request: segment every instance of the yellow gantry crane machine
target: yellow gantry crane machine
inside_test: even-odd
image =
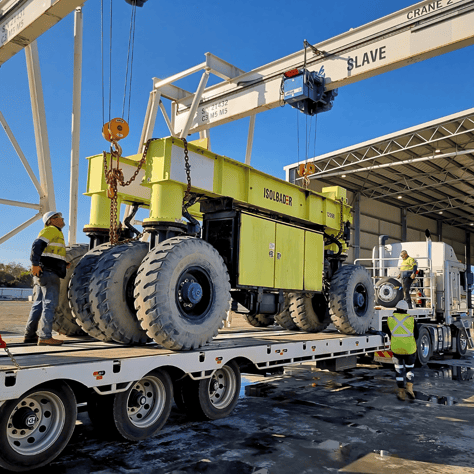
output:
[[[237,311],[238,303],[247,309],[246,319],[255,326],[270,325],[274,319],[285,328],[320,332],[332,321],[338,330],[347,334],[362,334],[369,329],[373,315],[374,297],[372,281],[362,266],[344,264],[350,238],[351,214],[344,189],[330,186],[319,193],[286,182],[209,150],[209,128],[247,116],[251,117],[246,161],[249,162],[255,114],[287,103],[310,115],[331,109],[338,87],[474,43],[474,0],[443,0],[422,2],[311,47],[306,41],[304,50],[246,73],[207,52],[204,63],[162,81],[155,78],[137,155],[121,157],[117,143],[127,123],[109,121],[103,131],[113,143],[112,152],[90,157],[86,194],[91,198],[90,220],[83,230],[90,238],[90,250],[78,261],[70,280],[68,297],[73,313],[63,312],[63,331],[74,332],[80,327],[95,338],[131,344],[144,343],[151,339],[169,349],[196,349],[209,342],[222,326],[230,305]],[[150,209],[142,229],[150,235],[149,244],[135,239],[140,234],[129,222],[139,207]],[[152,140],[151,136],[158,108],[162,111],[172,137]],[[197,92],[191,94],[172,83],[198,71],[203,72]],[[119,225],[120,205],[134,206],[132,214]],[[211,72],[224,80],[206,89]],[[186,136],[199,131],[201,141],[187,144]],[[172,101],[171,118],[162,104],[163,97]],[[303,164],[299,173],[304,177],[315,171]]]

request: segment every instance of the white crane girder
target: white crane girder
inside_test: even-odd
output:
[[[87,0],[0,0],[0,66],[17,53],[36,39],[55,24],[65,17],[77,7],[81,5]]]
[[[313,46],[322,54],[307,50],[306,68],[325,76],[327,91],[413,63],[474,44],[474,0],[426,0]],[[293,54],[246,73],[225,80],[202,91],[199,104],[191,121],[189,117],[195,94],[190,94],[183,98],[174,97],[176,104],[172,119],[175,135],[180,136],[185,130],[188,134],[199,132],[241,118],[274,108],[282,104],[281,85],[283,72],[302,67],[304,63],[304,49]],[[178,74],[169,79],[155,82],[155,90],[160,90],[160,85],[168,85],[182,76]]]

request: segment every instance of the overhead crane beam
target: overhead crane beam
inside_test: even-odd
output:
[[[315,45],[307,50],[306,69],[325,77],[327,90],[331,90],[417,62],[474,44],[474,0],[426,0]],[[194,113],[197,93],[179,97],[172,97],[174,104],[171,120],[172,126],[171,134],[178,136],[200,132],[225,123],[275,108],[281,104],[281,83],[283,73],[295,68],[301,68],[305,63],[305,49],[246,73],[235,75],[231,74],[222,82],[207,88],[197,97],[199,104]],[[165,81],[155,81],[154,90],[160,91],[160,87],[167,85],[189,74],[190,69]],[[196,68],[209,72],[209,66],[204,63]]]

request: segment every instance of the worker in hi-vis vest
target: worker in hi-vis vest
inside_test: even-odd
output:
[[[66,260],[66,248],[63,234],[61,230],[65,225],[61,212],[51,211],[43,214],[43,221],[45,225],[32,245],[31,256],[32,267],[31,272],[33,274],[35,287],[34,300],[25,329],[24,343],[36,343],[40,345],[61,345],[63,341],[52,338],[52,327],[56,308],[59,302],[60,279],[66,277],[66,270],[70,265]]]
[[[410,288],[413,282],[416,277],[417,268],[417,264],[416,260],[408,255],[407,251],[402,250],[400,256],[402,259],[402,263],[400,267],[400,273],[397,277],[402,280],[402,286],[404,295],[404,299],[407,303],[410,310],[412,308],[412,304],[410,294]]]
[[[417,345],[416,340],[418,337],[418,327],[413,315],[407,314],[408,306],[406,301],[402,300],[396,304],[396,309],[392,315],[388,317],[387,321],[391,336],[391,348],[396,376],[396,381],[398,389],[397,396],[399,400],[404,401],[407,393],[410,399],[415,399],[415,395],[413,391],[414,375],[413,369],[415,364]]]

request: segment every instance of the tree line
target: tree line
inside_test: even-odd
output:
[[[29,269],[20,264],[15,262],[12,262],[7,264],[0,263],[0,287],[19,288],[29,288],[33,287],[33,277],[31,274]]]

